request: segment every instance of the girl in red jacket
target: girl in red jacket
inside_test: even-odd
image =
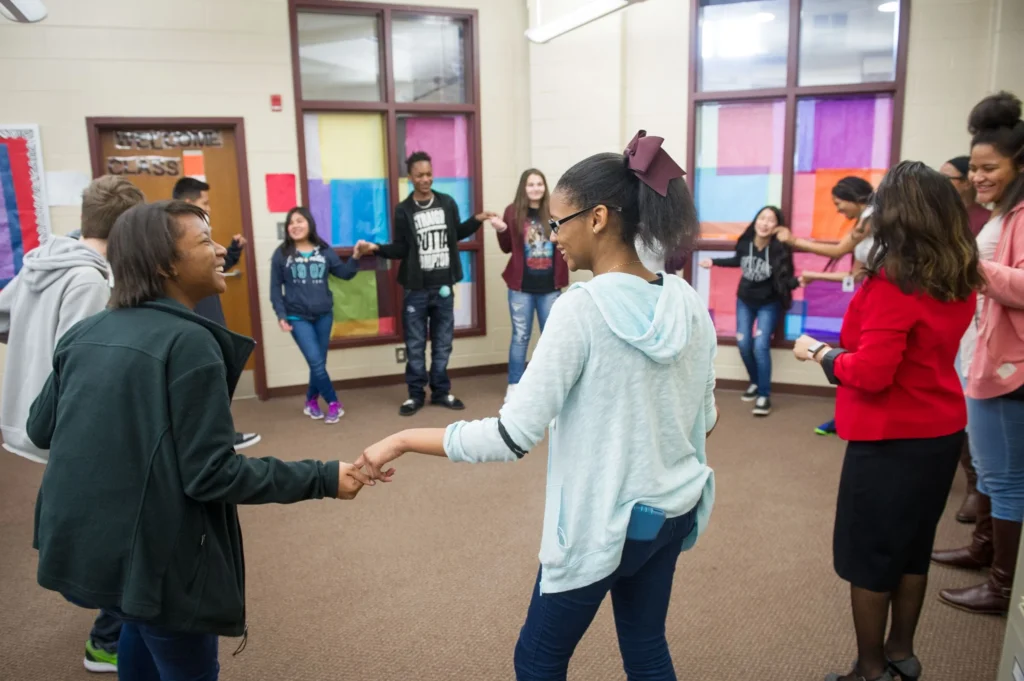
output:
[[[542,172],[536,169],[527,169],[521,176],[514,201],[505,210],[502,223],[494,222],[500,249],[512,255],[502,275],[507,284],[512,333],[509,353],[508,390],[510,394],[524,373],[535,313],[542,333],[551,308],[561,290],[568,285],[568,269],[564,260],[556,255],[548,227],[549,211],[549,194],[546,180]]]

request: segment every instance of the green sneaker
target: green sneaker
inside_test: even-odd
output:
[[[815,428],[815,434],[822,436],[836,435],[835,421],[831,420]]]
[[[89,672],[102,673],[117,673],[117,657],[116,653],[110,653],[94,646],[91,640],[88,640],[85,645],[85,654],[83,662],[85,667]]]

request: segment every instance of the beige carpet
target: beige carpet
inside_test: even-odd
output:
[[[512,653],[535,577],[544,491],[545,451],[542,447],[517,464],[469,466],[415,455],[399,461],[397,479],[390,487],[365,489],[355,502],[323,501],[295,505],[244,508],[250,637],[246,651],[232,658],[236,640],[222,640],[222,679],[229,681],[400,680],[405,681],[512,680]],[[845,671],[855,654],[846,587],[831,570],[831,528],[843,443],[812,435],[812,427],[830,417],[832,401],[779,395],[771,418],[755,421],[734,392],[719,395],[724,420],[710,443],[709,459],[717,474],[718,498],[707,535],[679,563],[667,629],[679,679],[719,681],[820,680],[827,671]],[[92,616],[35,585],[35,555],[30,547],[34,499],[43,467],[0,451],[0,679],[15,681],[73,681],[95,678],[81,668],[81,654]],[[403,386],[344,393],[348,413],[336,427],[308,421],[301,414],[301,399],[237,403],[238,428],[261,431],[264,442],[247,453],[293,459],[313,457],[354,460],[363,446],[403,426],[445,426],[453,414],[430,407],[412,420],[396,416]],[[937,602],[937,588],[969,585],[980,576],[935,567],[919,633],[918,651],[930,681],[991,681],[994,677],[1006,620],[963,614]],[[606,604],[578,649],[568,676],[575,681],[623,680],[610,607]],[[504,390],[501,376],[457,380],[456,391],[469,405],[466,417],[495,414]],[[938,535],[941,545],[963,542],[970,532],[951,518],[964,486],[959,476]]]

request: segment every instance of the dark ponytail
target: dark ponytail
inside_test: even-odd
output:
[[[1019,172],[1024,163],[1024,124],[1021,100],[1011,93],[1002,91],[981,100],[972,110],[968,120],[968,130],[973,135],[971,145],[990,144],[1001,156],[1010,159],[1017,173],[1015,180],[1007,186],[999,205],[1000,211],[1005,213],[1014,206],[1024,200],[1024,173]]]
[[[695,207],[687,187],[681,177],[669,180],[666,197],[661,195],[639,179],[635,173],[627,167],[626,158],[623,154],[601,153],[580,161],[563,174],[555,189],[564,193],[570,201],[581,208],[603,205],[619,209],[621,237],[626,244],[633,246],[638,238],[644,246],[653,250],[661,250],[668,254],[690,245],[699,229]]]

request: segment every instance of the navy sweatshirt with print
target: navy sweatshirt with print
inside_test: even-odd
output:
[[[333,311],[333,298],[328,282],[328,274],[347,280],[354,278],[359,270],[358,261],[351,259],[343,261],[331,247],[321,245],[308,252],[297,252],[285,256],[281,246],[273,254],[271,266],[271,300],[278,319],[296,318],[311,321]]]

